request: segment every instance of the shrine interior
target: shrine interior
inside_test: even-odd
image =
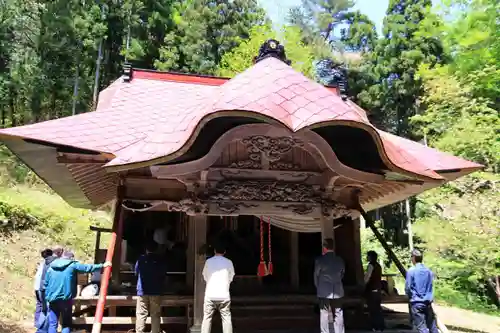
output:
[[[233,261],[236,275],[231,287],[231,294],[238,295],[307,294],[314,294],[313,273],[315,258],[321,254],[321,233],[300,233],[286,230],[262,221],[263,230],[261,235],[261,222],[260,217],[245,215],[238,216],[210,216],[207,220],[206,245],[196,250],[205,252],[208,257],[213,255],[212,245],[216,242],[220,242],[226,247],[226,257]],[[189,232],[188,227],[188,218],[184,213],[161,211],[125,211],[122,252],[121,287],[120,294],[134,294],[136,279],[133,275],[133,268],[138,258],[144,251],[146,243],[154,240],[155,230],[163,230],[166,236],[166,245],[158,249],[168,262],[168,272],[165,281],[165,288],[168,294],[185,295],[193,294],[192,288],[187,284]],[[348,290],[356,286],[356,255],[353,232],[355,221],[338,219],[335,226],[336,251],[344,260],[346,264],[345,286]],[[273,261],[273,274],[262,277],[257,276],[257,268],[261,259],[261,249],[266,262]]]

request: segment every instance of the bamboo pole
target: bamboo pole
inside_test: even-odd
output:
[[[406,270],[404,266],[392,250],[381,233],[376,228],[374,220],[365,212],[360,203],[358,197],[352,202],[357,206],[353,208],[359,211],[367,224],[373,232],[378,240],[381,244],[391,260],[395,263],[399,271],[406,281]],[[437,325],[439,330],[443,333],[449,333],[449,332],[445,325],[441,322],[433,308],[432,310],[434,313]],[[356,195],[359,195],[359,191]]]
[[[112,232],[106,256],[106,262],[112,262],[113,260],[115,249],[117,242],[121,242],[123,225],[122,200],[123,202],[124,189],[123,185],[118,185],[117,196],[114,208],[114,214]],[[108,292],[108,288],[111,275],[112,267],[109,266],[104,268],[101,280],[100,292],[92,329],[91,333],[101,333],[105,305]]]

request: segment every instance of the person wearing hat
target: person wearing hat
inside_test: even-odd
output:
[[[323,243],[323,255],[316,259],[314,271],[314,281],[317,291],[317,296],[319,300],[320,314],[320,325],[321,333],[344,333],[345,331],[343,315],[343,311],[340,305],[340,299],[344,297],[344,292],[342,280],[344,275],[345,267],[344,261],[334,253],[334,241],[330,238],[326,238]],[[333,328],[329,323],[329,313],[331,312],[333,316]]]
[[[64,251],[61,257],[53,261],[47,271],[45,279],[45,300],[48,304],[48,333],[57,333],[58,322],[61,317],[62,329],[61,333],[70,333],[72,324],[72,301],[77,293],[76,289],[77,283],[77,273],[90,273],[112,265],[108,262],[101,264],[82,264],[75,260],[72,252],[68,251]]]
[[[413,324],[419,333],[438,333],[436,318],[432,308],[433,296],[433,281],[434,275],[432,271],[423,264],[423,255],[419,250],[415,249],[411,252],[411,259],[413,266],[407,271],[405,287],[405,292],[409,299],[410,309]]]

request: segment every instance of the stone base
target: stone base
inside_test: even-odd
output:
[[[190,333],[201,333],[201,325],[194,325],[190,327],[189,332]]]

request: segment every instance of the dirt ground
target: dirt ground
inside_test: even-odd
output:
[[[500,314],[496,316],[489,315],[456,308],[434,305],[435,312],[443,324],[452,332],[468,332],[473,333],[477,332],[486,333],[500,333]],[[395,311],[408,313],[408,306],[405,304],[389,304],[383,306]]]
[[[450,333],[500,333],[500,313],[498,316],[488,315],[460,309],[436,305],[434,306],[435,310],[439,318],[447,327]],[[25,322],[20,324],[4,322],[0,321],[0,333],[33,333],[34,330],[31,328],[32,322]],[[390,305],[384,305],[384,307],[400,312],[408,312],[408,307],[404,304],[392,304]],[[409,331],[400,331],[403,332],[411,332]]]

